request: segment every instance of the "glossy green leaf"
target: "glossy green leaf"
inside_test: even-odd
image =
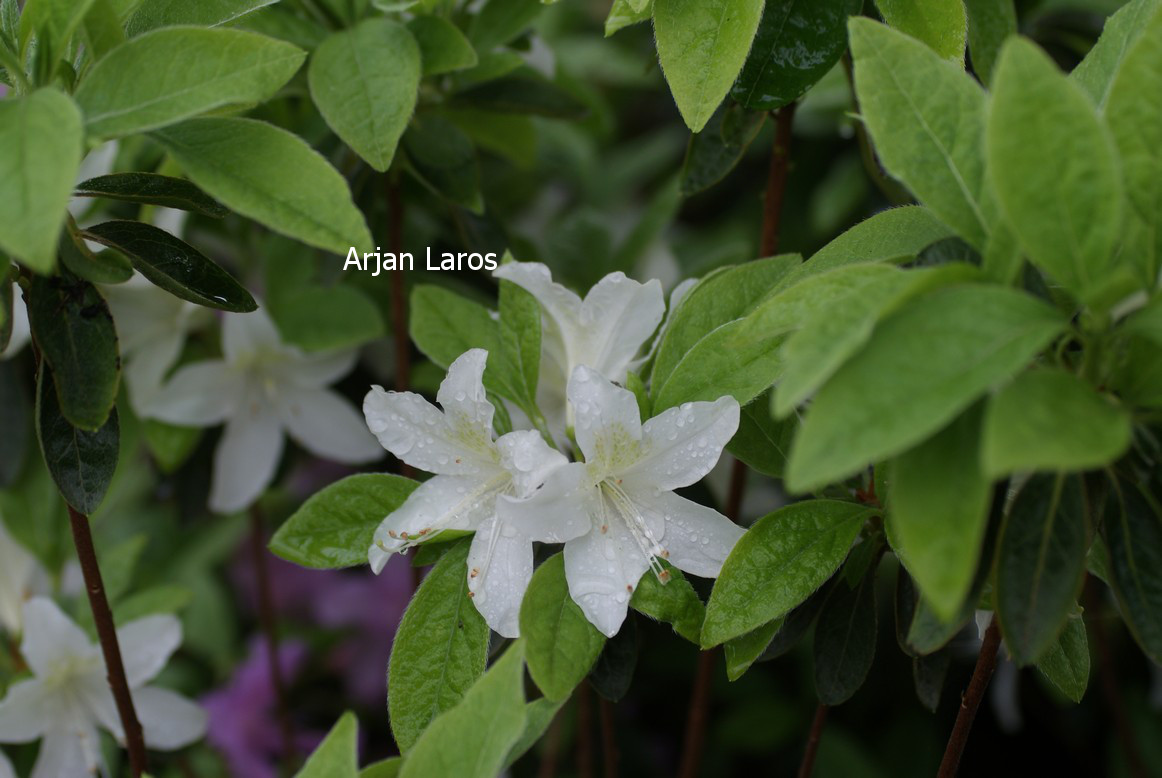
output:
[[[521,605],[520,614],[521,634],[526,643],[526,656],[530,675],[547,698],[556,701],[566,700],[577,685],[584,679],[606,643],[605,637],[588,621],[578,605],[571,598],[565,576],[563,554],[555,554],[539,566],[533,576]]]
[[[133,37],[160,27],[187,25],[211,27],[232,21],[278,1],[274,0],[200,0],[193,2],[186,0],[140,0],[125,24],[127,34]]]
[[[989,114],[986,145],[992,180],[999,202],[1030,260],[1074,294],[1083,298],[1106,279],[1121,226],[1123,193],[1115,147],[1085,93],[1061,73],[1049,57],[1029,41],[1014,39],[1003,48],[994,81],[992,107]]]
[[[981,414],[978,406],[961,415],[944,429],[923,443],[893,460],[890,466],[888,513],[893,547],[927,602],[943,620],[953,620],[969,592],[979,563],[986,528],[992,487],[980,464]]]
[[[462,206],[478,214],[483,212],[484,204],[480,189],[480,174],[475,148],[469,137],[453,123],[439,116],[428,116],[412,124],[403,137],[403,146],[410,167],[420,181],[436,194],[454,204]]]
[[[817,394],[793,446],[787,472],[787,487],[800,493],[848,477],[869,464],[904,452],[948,423],[982,394],[1018,371],[1059,332],[1065,323],[1053,309],[1026,294],[999,287],[965,285],[936,291],[912,301],[879,324],[867,345],[840,369]]]
[[[310,756],[300,770],[295,774],[296,778],[355,778],[359,775],[358,760],[358,723],[354,714],[346,711],[323,741]]]
[[[1070,78],[1088,94],[1096,105],[1100,107],[1105,105],[1115,78],[1123,61],[1135,42],[1146,29],[1151,18],[1162,5],[1162,0],[1131,0],[1106,20],[1105,26],[1099,39],[1086,56],[1070,74]]]
[[[37,278],[31,286],[28,309],[29,322],[43,359],[53,371],[60,411],[71,424],[83,430],[95,432],[103,426],[112,411],[120,380],[120,365],[117,336],[107,304],[92,284],[72,277]]]
[[[744,634],[726,641],[723,645],[723,650],[727,676],[730,681],[736,681],[762,656],[785,620],[781,617]]]
[[[960,0],[875,0],[875,4],[886,22],[894,28],[923,42],[943,58],[959,63],[963,61],[966,42],[968,22],[964,2]]]
[[[184,179],[150,173],[133,172],[111,174],[89,179],[77,185],[73,194],[84,197],[97,197],[144,204],[155,205],[194,212],[213,217],[223,217],[229,212],[192,183]]]
[[[1093,469],[1112,462],[1125,452],[1131,441],[1131,420],[1129,414],[1071,373],[1058,369],[1043,369],[1024,372],[990,398],[986,414],[980,460],[987,475],[996,477],[1016,472],[1054,470],[1068,471]]]
[[[1119,482],[1118,487],[1110,496],[1105,512],[1103,530],[1109,552],[1110,582],[1117,596],[1122,615],[1142,650],[1156,663],[1162,664],[1162,510],[1156,497],[1157,491],[1150,492],[1135,483]]]
[[[700,132],[729,91],[744,63],[762,17],[763,3],[752,0],[654,0],[654,25],[659,61],[681,115],[692,132]]]
[[[49,273],[56,264],[56,249],[65,219],[72,186],[81,160],[82,120],[76,105],[64,94],[54,89],[41,89],[29,95],[0,101],[0,200],[4,205],[4,218],[0,220],[0,249],[37,272]]]
[[[439,16],[417,16],[407,22],[407,26],[420,50],[423,74],[428,76],[446,73],[473,67],[478,64],[478,57],[470,42],[456,26]]]
[[[127,281],[134,275],[134,269],[130,260],[117,251],[107,250],[96,252],[91,250],[79,232],[74,232],[73,225],[68,224],[58,247],[58,257],[67,270],[80,278],[94,283],[109,284],[119,284]]]
[[[526,704],[523,686],[524,675],[523,643],[519,641],[511,645],[482,678],[469,689],[461,702],[435,719],[407,754],[399,778],[429,778],[433,776],[456,776],[460,778],[493,778],[500,773],[509,752],[522,736],[526,726]]]
[[[739,427],[727,448],[730,453],[753,469],[772,477],[781,478],[785,470],[786,461],[794,435],[798,428],[798,418],[779,420],[774,418],[769,394],[764,393],[741,409]]]
[[[488,651],[489,629],[467,595],[467,557],[470,541],[466,538],[456,543],[428,573],[408,606],[395,636],[388,671],[388,706],[393,734],[400,749],[407,755],[433,719],[456,706],[484,672]],[[459,755],[471,752],[445,747]],[[415,775],[452,774],[437,771]],[[457,733],[459,739],[471,733]]]
[[[900,180],[940,219],[976,248],[983,248],[988,230],[984,212],[984,138],[986,97],[979,85],[956,64],[943,59],[922,43],[881,24],[857,16],[849,24],[856,90],[862,116],[880,159],[889,173]]]
[[[84,237],[115,249],[128,257],[138,271],[157,286],[182,299],[204,306],[233,312],[251,312],[258,307],[250,293],[217,264],[185,242],[154,226],[137,221],[109,221],[87,228],[83,233]]]
[[[996,564],[996,580],[993,598],[1005,642],[1014,660],[1021,666],[1036,661],[1056,640],[1073,608],[1082,583],[1089,540],[1089,523],[1082,484],[1077,476],[1033,475],[1019,491],[1011,506],[1001,531]]]
[[[875,573],[873,571],[860,578],[853,588],[842,582],[836,586],[824,605],[816,623],[813,648],[815,688],[820,702],[827,705],[838,705],[850,699],[863,684],[873,663],[876,645],[877,615],[875,596]]]
[[[349,476],[326,487],[312,496],[282,524],[270,542],[271,551],[282,558],[303,566],[319,570],[366,565],[375,530],[384,518],[399,508],[419,484],[410,479],[383,473],[368,473]]]
[[[94,512],[103,500],[117,467],[120,439],[119,424],[116,409],[112,410],[104,424],[94,431],[87,431],[77,428],[62,414],[52,372],[44,368],[38,381],[38,394],[36,408],[36,428],[42,452],[52,478],[64,499],[80,513],[88,515]]]
[[[991,81],[997,58],[1004,43],[1008,38],[1017,35],[1017,15],[1014,0],[964,0],[968,21],[968,43],[973,69],[984,84],[988,85]]]
[[[296,73],[306,55],[298,47],[245,30],[182,28],[163,28],[130,40],[97,63],[83,78],[74,96],[85,114],[85,131],[92,138],[114,138],[163,127],[223,106],[261,102],[271,96]],[[150,73],[150,78],[139,78],[140,73]]]
[[[1036,661],[1037,668],[1053,685],[1075,703],[1080,703],[1088,686],[1090,671],[1090,655],[1085,625],[1079,608],[1068,619],[1063,629],[1054,644]]]
[[[364,251],[374,244],[362,215],[355,206],[344,178],[301,139],[279,128],[258,121],[236,118],[201,118],[152,133],[197,184],[229,208],[296,240],[339,254],[346,254],[352,246]]]
[[[419,45],[405,26],[382,18],[364,20],[353,28],[332,34],[313,52],[308,70],[308,80],[312,99],[332,130],[375,170],[383,172],[390,166],[398,143],[414,111],[422,70]]]
[[[741,71],[731,90],[732,98],[747,108],[768,111],[776,109],[797,99],[819,80],[837,63],[847,47],[847,21],[849,16],[859,13],[864,0],[768,0],[752,46]]]
[[[681,173],[680,190],[682,195],[691,196],[712,187],[724,178],[737,166],[765,123],[767,113],[748,110],[734,103],[725,103],[717,109],[701,132],[691,135]]]
[[[677,634],[698,645],[705,615],[705,606],[689,582],[678,569],[666,565],[671,578],[664,585],[654,575],[643,575],[629,602],[633,609],[653,619],[671,624]]]
[[[843,561],[864,522],[874,511],[856,504],[829,500],[813,500],[792,504],[762,518],[741,538],[726,560],[710,597],[701,635],[702,646],[709,647],[746,633],[784,615],[805,600],[828,579]]]

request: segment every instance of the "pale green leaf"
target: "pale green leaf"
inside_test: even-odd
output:
[[[730,681],[736,681],[761,657],[777,632],[782,627],[784,619],[780,617],[751,631],[725,642],[723,648],[727,676]]]
[[[346,712],[333,727],[328,735],[310,756],[300,770],[295,774],[295,778],[357,778],[359,772],[357,759],[358,737],[358,723],[354,713]]]
[[[698,645],[705,614],[705,606],[689,582],[680,571],[666,564],[670,577],[667,583],[663,584],[654,575],[643,575],[631,598],[630,605],[639,612],[654,619],[671,624],[677,634]]]
[[[187,0],[141,0],[126,22],[126,33],[132,37],[156,28],[183,25],[211,27],[227,23],[259,9],[274,4],[279,0],[198,0],[194,2]]]
[[[884,20],[894,28],[923,42],[943,58],[959,63],[963,62],[967,33],[968,21],[963,0],[874,0]]]
[[[604,35],[608,37],[626,27],[650,20],[653,15],[653,0],[614,0],[604,24]],[[635,8],[635,3],[641,7]]]
[[[814,254],[799,268],[789,274],[785,283],[799,280],[806,275],[819,273],[849,264],[881,262],[895,264],[911,261],[925,248],[941,240],[952,236],[952,232],[927,209],[919,206],[903,206],[882,211],[852,227],[834,239]]]
[[[469,41],[459,29],[448,21],[438,16],[418,16],[408,21],[407,26],[419,47],[424,75],[435,75],[475,67],[478,63],[478,56]]]
[[[1122,61],[1140,35],[1147,29],[1150,19],[1162,5],[1162,0],[1131,0],[1108,19],[1099,39],[1087,55],[1070,74],[1070,78],[1088,94],[1095,104],[1100,107],[1105,105],[1111,88]]]

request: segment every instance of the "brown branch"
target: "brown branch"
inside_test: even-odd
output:
[[[938,778],[954,778],[956,774],[975,718],[996,665],[1000,639],[1000,633],[997,620],[994,615],[985,633],[976,665],[967,690],[963,696],[961,705],[944,755],[938,771]]]
[[[276,610],[269,572],[262,510],[256,502],[250,509],[251,532],[250,543],[256,583],[259,622],[263,633],[270,670],[270,682],[274,690],[277,710],[276,715],[282,740],[283,760],[288,766],[295,760],[296,752],[285,686],[279,654],[279,641]]]
[[[1148,772],[1135,736],[1118,682],[1115,661],[1110,648],[1103,620],[1104,612],[1097,587],[1091,581],[1086,597],[1088,609],[1091,613],[1090,625],[1092,629],[1103,693],[1112,718],[1113,725],[1125,756],[1128,770],[1132,778],[1148,778]]]
[[[605,778],[618,778],[618,765],[619,755],[614,724],[614,704],[602,697],[599,701],[599,707],[603,752],[603,771]]]
[[[760,248],[760,256],[765,257],[774,255],[778,248],[781,217],[790,160],[790,148],[794,115],[797,104],[793,102],[782,107],[776,113],[775,126],[775,138],[771,152],[766,194],[764,200],[764,215]]]
[[[577,692],[577,701],[578,705],[577,722],[576,761],[579,778],[593,778],[593,748],[591,728],[592,712],[591,689],[587,680],[579,686]]]
[[[128,753],[131,776],[138,778],[147,771],[147,758],[142,728],[137,717],[125,670],[112,613],[107,599],[87,517],[68,505],[71,530],[107,672],[107,679],[112,692],[125,738],[125,747]]]
[[[813,771],[819,744],[829,708],[825,703],[819,703],[817,707],[807,742],[805,752],[798,773],[798,778],[810,778]]]

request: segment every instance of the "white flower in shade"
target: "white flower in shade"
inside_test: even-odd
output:
[[[158,288],[142,276],[135,275],[125,284],[101,286],[101,292],[108,303],[115,322],[131,404],[139,415],[144,414],[161,389],[165,376],[178,360],[189,334],[214,322],[214,313],[208,309],[180,299]]]
[[[550,270],[541,263],[507,263],[493,272],[495,276],[519,285],[535,297],[543,309],[542,350],[537,403],[555,430],[562,431],[573,421],[567,414],[566,385],[576,366],[585,365],[612,380],[622,384],[631,364],[658,327],[666,310],[661,284],[655,279],[641,285],[618,271],[608,275],[591,288],[583,301],[578,295],[552,280]]]
[[[415,468],[437,474],[419,486],[401,507],[386,517],[376,531],[368,560],[378,575],[393,552],[403,552],[411,546],[449,530],[475,531],[468,559],[468,589],[475,605],[492,629],[507,637],[519,636],[519,607],[533,571],[532,541],[564,542],[553,533],[551,522],[508,523],[496,515],[497,500],[500,495],[531,496],[549,473],[567,463],[566,457],[549,447],[535,431],[512,431],[494,441],[492,429],[494,407],[486,398],[482,378],[488,354],[482,349],[471,349],[453,362],[436,396],[443,412],[416,393],[387,392],[376,385],[365,398],[364,411],[368,426],[388,451]]]
[[[11,314],[12,318],[12,328],[9,341],[5,348],[0,350],[0,359],[6,359],[18,353],[31,339],[31,334],[27,311],[20,286],[12,283],[13,303]]]
[[[31,778],[84,778],[98,772],[101,763],[98,727],[107,730],[121,743],[125,737],[107,679],[106,667],[99,647],[48,598],[36,598],[25,604],[21,652],[34,677],[11,685],[0,705],[0,743],[18,743],[44,739]],[[157,750],[177,750],[198,741],[205,733],[207,719],[201,707],[172,691],[147,685],[164,667],[183,639],[180,622],[170,615],[156,615],[133,621],[117,631],[128,682],[147,746]]]
[[[46,572],[32,555],[10,535],[5,526],[3,517],[0,517],[0,629],[11,635],[18,635],[21,631],[23,606],[26,600],[37,594],[46,594],[49,589],[49,580]]]
[[[586,461],[561,467],[549,475],[541,489],[525,500],[505,499],[500,504],[501,517],[520,526],[534,522],[549,523],[556,535],[569,538],[563,553],[569,592],[593,625],[612,638],[625,619],[629,600],[642,575],[649,569],[664,583],[669,576],[660,560],[664,559],[679,569],[703,577],[717,577],[724,560],[745,530],[714,510],[674,494],[672,490],[694,484],[712,469],[739,424],[739,404],[730,396],[711,402],[693,402],[667,410],[642,424],[634,394],[615,385],[587,366],[576,367],[568,386],[568,397],[576,415],[575,437]]]
[[[348,350],[309,354],[282,342],[272,320],[261,310],[252,313],[224,315],[222,331],[223,359],[200,362],[181,367],[161,389],[142,415],[181,425],[206,427],[226,421],[225,431],[215,453],[209,507],[216,512],[225,513],[247,508],[271,483],[284,447],[284,431],[311,453],[339,462],[353,464],[372,461],[383,455],[355,410],[345,399],[327,387],[353,369],[357,352]]]

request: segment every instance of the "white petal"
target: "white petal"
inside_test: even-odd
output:
[[[84,727],[80,729],[55,729],[49,732],[41,744],[39,755],[30,778],[89,778],[98,772],[100,763],[99,742],[96,730],[91,727]]]
[[[20,651],[28,665],[39,678],[52,673],[54,669],[62,664],[88,660],[99,656],[98,649],[87,636],[52,600],[42,597],[37,597],[25,603],[23,614],[24,633]]]
[[[205,735],[207,724],[207,714],[199,705],[172,691],[156,687],[145,687],[134,691],[132,695],[143,728],[146,745],[152,749],[166,751],[179,749],[198,741]]]
[[[229,363],[237,363],[252,355],[265,351],[281,350],[282,342],[275,325],[263,308],[247,313],[228,313],[224,315],[222,327],[222,345],[225,358]]]
[[[683,498],[671,492],[654,493],[630,492],[631,498],[643,513],[664,518],[664,531],[659,543],[668,552],[666,559],[677,568],[698,576],[710,578],[717,577],[724,561],[745,530],[715,510]]]
[[[35,678],[13,684],[0,704],[0,743],[18,743],[31,741],[40,737],[52,724],[51,708],[46,697],[46,692],[41,682]]]
[[[654,356],[673,319],[674,315],[681,303],[693,288],[699,283],[700,279],[686,279],[675,286],[671,292],[665,316],[657,335],[653,340],[647,354],[631,362],[628,368],[635,370]]]
[[[245,385],[241,376],[222,361],[214,360],[192,364],[179,369],[143,409],[144,415],[174,424],[192,426],[211,426],[220,423],[234,413],[241,403]]]
[[[694,484],[711,471],[720,458],[723,449],[737,431],[740,413],[739,404],[733,397],[725,396],[713,402],[694,402],[671,408],[645,422],[643,426],[640,459],[619,473],[626,483],[668,491]]]
[[[120,743],[124,743],[125,736],[116,704],[104,672],[104,664],[99,669],[73,678],[71,684],[73,693],[71,700],[78,700],[83,704],[83,708],[72,712],[72,718],[86,727],[94,721],[101,727],[108,731]]]
[[[491,440],[494,406],[487,400],[482,379],[489,352],[482,349],[471,349],[460,356],[450,365],[447,373],[438,390],[437,399],[452,429],[462,430],[465,435]]]
[[[13,318],[12,329],[9,341],[5,349],[0,350],[0,359],[8,358],[18,353],[31,339],[30,327],[27,314],[27,310],[20,287],[13,283],[13,306],[11,314]]]
[[[630,279],[619,271],[606,276],[591,289],[582,305],[580,320],[583,348],[571,355],[575,364],[586,364],[614,381],[623,382],[628,366],[657,328],[665,313],[665,302],[660,282],[655,279],[643,284]]]
[[[102,286],[100,292],[107,302],[113,315],[122,355],[126,357],[134,356],[141,349],[168,335],[184,335],[188,328],[184,319],[185,302],[159,289],[139,274],[135,274],[127,283]]]
[[[182,626],[178,619],[170,615],[154,615],[132,621],[117,631],[129,687],[135,688],[153,679],[165,666],[172,654],[180,647],[182,640]]]
[[[527,497],[543,484],[548,475],[555,469],[568,463],[567,457],[548,445],[537,431],[531,430],[521,430],[508,433],[497,440],[496,446],[499,453],[501,466],[512,475],[516,497]]]
[[[209,508],[216,513],[230,513],[248,507],[267,487],[273,479],[284,445],[283,429],[274,408],[257,401],[247,401],[229,421],[215,453]]]
[[[44,574],[35,558],[7,532],[2,516],[0,519],[0,629],[16,636],[21,633],[22,612],[25,601],[40,588],[44,581]]]
[[[358,351],[354,349],[344,349],[340,350],[308,354],[298,359],[291,360],[279,368],[279,372],[285,374],[288,381],[299,386],[316,388],[328,386],[349,373],[354,367],[358,359]]]
[[[616,386],[590,367],[582,365],[575,368],[569,382],[568,395],[574,412],[576,440],[588,463],[594,463],[606,473],[618,472],[637,459],[642,433],[639,410],[635,396],[630,391]]]
[[[175,331],[164,335],[137,350],[131,357],[127,357],[124,372],[134,410],[140,415],[145,415],[150,405],[161,393],[165,376],[177,360],[185,340],[185,332]],[[216,387],[215,392],[221,392],[223,387]]]
[[[541,488],[525,499],[516,499],[506,494],[497,500],[497,511],[503,521],[512,527],[518,534],[540,542],[561,543],[588,532],[593,522],[591,515],[600,510],[599,493],[583,463],[573,463],[558,467],[549,474]]]
[[[570,594],[590,622],[609,638],[617,634],[625,618],[630,598],[641,577],[649,568],[649,564],[622,521],[610,521],[604,534],[596,525],[589,533],[566,543],[564,551],[565,570]]]
[[[509,639],[519,637],[519,614],[522,601],[533,572],[533,552],[531,539],[513,532],[509,536],[498,518],[494,516],[481,524],[473,538],[468,557],[468,586],[474,604],[491,629]]]
[[[377,460],[383,456],[383,451],[356,410],[343,398],[331,390],[283,386],[278,389],[279,407],[282,420],[291,436],[302,446],[316,455],[338,462],[356,464]]]
[[[418,469],[434,473],[452,475],[481,474],[497,466],[498,457],[491,435],[473,434],[471,429],[453,429],[443,414],[420,395],[409,392],[388,392],[374,385],[364,400],[363,409],[368,428],[378,439],[382,446],[404,462]]]
[[[508,485],[508,474],[498,469],[490,477],[438,475],[421,484],[400,507],[385,518],[375,532],[369,556],[374,571],[378,574],[392,552],[398,551],[441,530],[473,530],[485,520],[495,515],[497,494]]]

